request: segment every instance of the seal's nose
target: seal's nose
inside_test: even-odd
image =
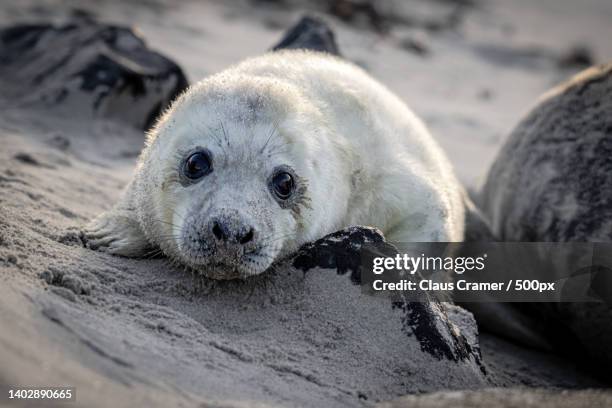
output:
[[[246,234],[241,234],[236,236],[237,241],[241,244],[245,244],[251,241],[252,241],[254,234],[253,228],[248,228],[248,232],[247,230]]]
[[[218,221],[214,220],[212,224],[212,232],[216,239],[222,241],[227,241],[228,238],[230,234],[227,230],[226,226]]]
[[[233,229],[228,222],[224,222],[223,220],[215,219],[212,223],[212,233],[217,240],[227,242],[245,244],[253,240],[254,234],[254,229],[251,227],[239,226]]]

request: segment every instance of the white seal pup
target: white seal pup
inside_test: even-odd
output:
[[[398,242],[462,241],[464,233],[463,192],[446,157],[421,122],[399,98],[355,65],[324,53],[289,50],[271,53],[245,61],[194,85],[175,101],[150,132],[133,178],[117,205],[91,222],[83,234],[90,247],[129,257],[143,256],[157,247],[167,256],[211,278],[222,279],[243,278],[262,273],[276,261],[296,251],[301,245],[353,224],[379,227],[389,240]]]

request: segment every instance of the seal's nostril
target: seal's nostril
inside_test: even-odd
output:
[[[214,219],[210,225],[210,231],[216,240],[226,242],[233,244],[245,244],[253,240],[254,236],[254,232],[253,228],[247,228],[237,225],[234,227],[238,222],[230,220],[230,222],[226,223],[222,220]]]
[[[213,224],[212,231],[214,236],[219,240],[226,241],[228,237],[224,229],[224,228],[221,227],[219,223],[215,221]]]
[[[253,239],[254,235],[254,232],[252,227],[247,233],[242,236],[239,236],[237,237],[240,244],[245,244],[249,242]]]

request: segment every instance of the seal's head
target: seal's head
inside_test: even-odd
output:
[[[139,170],[139,205],[143,209],[140,221],[150,241],[157,243],[167,255],[211,278],[220,279],[243,278],[261,273],[282,257],[296,250],[300,245],[336,229],[341,226],[349,195],[348,172],[338,166],[344,148],[330,145],[339,143],[326,126],[321,114],[297,89],[289,84],[268,78],[246,79],[239,76],[217,75],[198,84],[177,100],[149,135],[148,144],[142,154]]]

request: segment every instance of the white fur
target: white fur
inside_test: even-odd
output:
[[[446,157],[418,118],[395,95],[356,66],[331,56],[303,51],[283,51],[252,58],[194,85],[172,105],[149,135],[133,180],[115,209],[95,220],[86,231],[92,246],[125,256],[141,256],[150,248],[160,247],[165,254],[212,277],[223,278],[236,277],[227,271],[234,269],[242,277],[263,272],[273,261],[294,251],[303,244],[350,225],[377,226],[391,241],[462,241],[464,230],[464,214],[461,188]],[[247,266],[237,251],[235,263],[223,258],[232,267],[215,272],[209,268],[214,256],[185,255],[179,236],[192,225],[203,222],[211,213],[228,211],[255,226],[262,247],[260,257]],[[304,202],[296,206],[298,211],[280,207],[266,186],[267,179],[275,167],[288,164],[307,184]],[[209,149],[214,156],[213,172],[196,184],[185,187],[178,180],[180,161],[187,152],[198,146]]]

